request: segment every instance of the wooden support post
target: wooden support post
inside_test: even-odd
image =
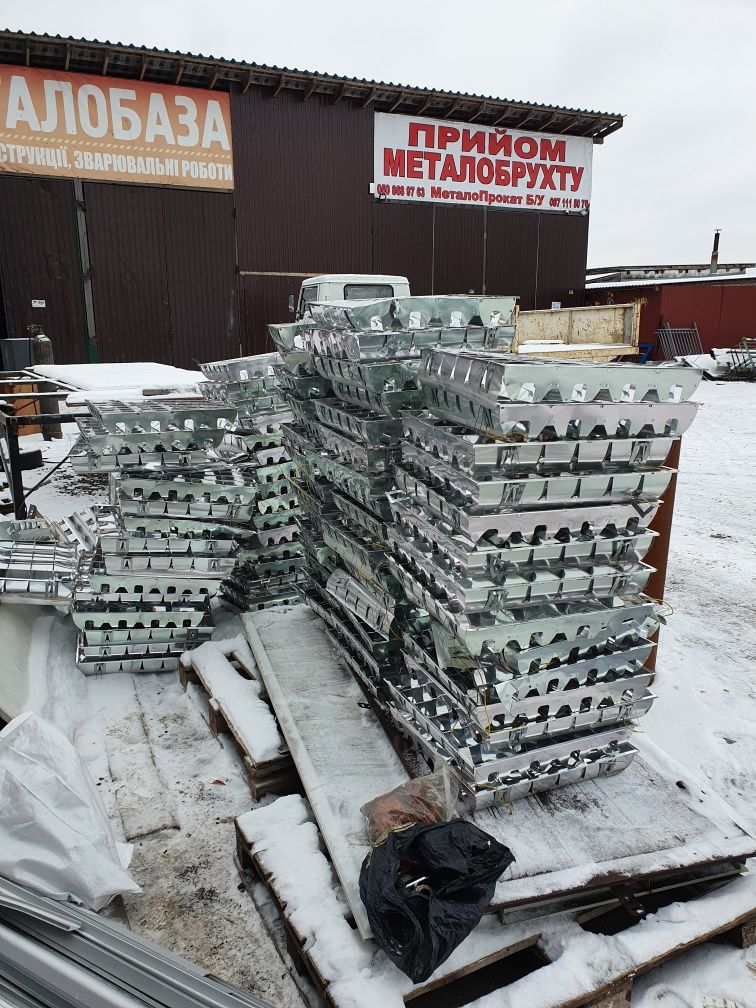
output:
[[[668,487],[663,496],[663,501],[649,527],[658,534],[644,561],[655,568],[646,588],[646,594],[655,599],[660,600],[664,599],[669,548],[676,492],[677,472],[672,477]],[[677,470],[679,466],[681,441],[679,438],[674,441],[665,465]],[[656,671],[656,651],[655,649],[646,664],[651,671]],[[659,631],[656,636],[658,642]]]

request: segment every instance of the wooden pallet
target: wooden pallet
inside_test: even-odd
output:
[[[640,959],[631,967],[615,964],[610,957],[601,972],[601,981],[578,992],[570,989],[576,979],[565,968],[565,983],[559,983],[560,960],[551,961],[543,948],[550,929],[558,927],[562,938],[566,924],[579,935],[585,930],[597,934],[631,936],[639,915],[628,914],[625,926],[618,926],[617,915],[623,908],[619,905],[576,914],[499,926],[500,942],[477,959],[459,955],[465,943],[424,983],[413,986],[405,976],[389,965],[395,984],[387,984],[385,975],[381,977],[381,991],[386,1008],[408,1005],[412,1008],[458,1008],[493,990],[505,990],[515,1004],[531,1004],[531,998],[523,983],[535,984],[537,989],[563,991],[554,1001],[538,997],[539,1008],[626,1008],[631,1003],[634,978],[717,936],[725,936],[741,949],[756,944],[756,887],[751,885],[740,900],[731,901],[732,912],[723,909],[722,895],[706,895],[706,890],[691,888],[688,894],[678,889],[667,898],[667,902],[707,899],[714,900],[694,934],[683,932],[677,942],[661,924],[658,953]],[[236,821],[236,864],[248,891],[254,896],[254,883],[261,882],[281,919],[286,939],[286,949],[297,971],[311,981],[328,1008],[341,1008],[353,1003],[354,989],[343,1001],[327,975],[328,960],[325,967],[316,958],[317,936],[299,932],[291,910],[269,861],[272,843],[254,844]],[[657,897],[648,907],[655,912],[665,902]],[[542,969],[548,969],[548,978],[538,976]],[[353,941],[361,941],[356,931],[352,931]],[[377,950],[371,941],[367,943],[373,953]],[[741,879],[735,885],[751,881]]]
[[[299,781],[289,752],[282,738],[281,743],[281,754],[277,758],[261,761],[255,759],[250,751],[243,731],[230,705],[225,705],[213,696],[212,685],[204,674],[200,664],[192,660],[190,664],[180,663],[179,679],[185,690],[190,682],[198,685],[204,692],[208,702],[208,724],[214,736],[225,735],[232,739],[243,761],[248,785],[256,802],[268,794],[280,795],[289,794],[299,789]],[[256,680],[253,667],[245,653],[232,651],[225,656],[232,668],[244,679]]]

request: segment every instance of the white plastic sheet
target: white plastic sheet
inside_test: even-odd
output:
[[[100,795],[74,747],[59,730],[30,711],[14,719],[0,734],[0,875],[55,899],[79,901],[93,910],[103,909],[117,893],[141,891],[126,869],[128,858],[120,858],[119,849],[129,854],[131,849],[115,842]]]

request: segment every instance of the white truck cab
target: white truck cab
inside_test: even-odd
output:
[[[294,313],[297,320],[308,314],[308,305],[313,302],[333,301],[337,302],[410,296],[410,287],[407,277],[387,275],[333,274],[315,276],[304,280],[301,286],[298,299],[295,306],[294,295],[289,296],[289,309]]]

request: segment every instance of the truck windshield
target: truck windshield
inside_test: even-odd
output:
[[[300,296],[300,300],[298,312],[298,316],[301,317],[307,312],[308,312],[310,303],[317,300],[318,289],[316,285],[302,288]]]
[[[364,284],[357,283],[353,284],[345,284],[344,291],[344,296],[345,300],[353,300],[389,298],[394,296],[394,291],[392,286],[388,284]]]

